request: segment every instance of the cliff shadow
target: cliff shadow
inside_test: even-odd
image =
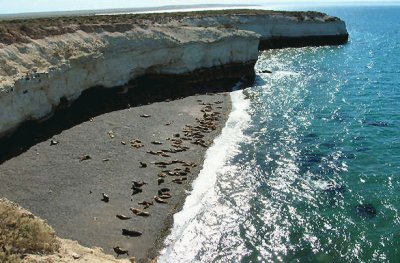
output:
[[[195,95],[226,92],[231,91],[234,85],[241,81],[241,88],[244,88],[254,82],[254,64],[248,65],[230,65],[212,69],[195,71],[189,74],[175,75],[158,75],[148,74],[131,81],[126,85],[113,88],[94,87],[84,91],[78,99],[72,102],[62,99],[59,106],[55,110],[51,118],[41,122],[35,121],[28,121],[22,124],[10,135],[6,137],[0,138],[0,164],[23,153],[36,144],[47,140],[58,134],[79,124],[88,121],[92,118],[106,113],[157,102],[173,100]]]

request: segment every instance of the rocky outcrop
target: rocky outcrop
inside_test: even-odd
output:
[[[268,14],[256,13],[251,15],[241,14],[237,14],[201,17],[188,17],[181,20],[179,24],[190,26],[213,27],[223,26],[228,28],[232,28],[254,32],[260,35],[260,49],[291,47],[316,46],[325,45],[339,45],[348,42],[348,34],[345,23],[337,17],[333,17],[319,12],[269,12]]]
[[[200,81],[205,78],[219,78],[226,73],[237,77],[254,74],[253,67],[258,55],[258,47],[300,46],[314,44],[340,44],[347,41],[347,32],[343,21],[320,13],[278,12],[250,10],[237,10],[149,15],[135,15],[34,20],[26,22],[0,23],[0,114],[0,137],[9,133],[24,121],[35,120],[41,121],[49,117],[59,105],[77,99],[82,92],[92,87],[102,87],[109,88],[123,85],[143,75],[153,75],[170,76],[183,75],[187,78],[193,77],[193,81]]]

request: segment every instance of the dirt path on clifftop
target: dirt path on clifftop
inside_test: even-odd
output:
[[[206,147],[220,131],[230,110],[230,99],[226,93],[194,96],[169,102],[160,102],[149,105],[134,107],[101,115],[62,132],[50,139],[33,146],[27,151],[7,161],[0,165],[0,191],[1,195],[21,205],[47,221],[55,230],[60,237],[79,241],[82,245],[90,247],[95,246],[103,248],[106,253],[115,254],[113,247],[118,245],[129,250],[129,254],[141,263],[155,257],[160,246],[172,223],[172,215],[181,208],[192,181],[197,175],[201,167]],[[160,188],[169,188],[172,198],[164,199],[168,204],[157,203],[154,199]],[[122,236],[122,228],[142,232],[141,236]],[[149,212],[150,216],[138,216],[130,211],[130,206]],[[145,182],[148,184],[131,189],[132,180]],[[137,203],[142,201],[151,201],[155,204],[145,209]],[[103,191],[109,196],[109,202],[101,201]],[[127,220],[117,219],[118,213],[132,218]],[[147,167],[141,168],[140,162],[144,162]],[[206,131],[207,124],[210,129]]]

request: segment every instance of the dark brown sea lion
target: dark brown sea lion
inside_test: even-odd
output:
[[[146,182],[142,181],[136,181],[132,180],[132,187],[138,188],[142,187],[142,186],[147,184]]]
[[[81,156],[80,156],[79,160],[80,158],[80,162],[92,159],[89,155],[83,155]]]
[[[128,250],[126,250],[118,246],[114,247],[113,249],[117,255],[117,258],[119,255],[126,254],[128,257],[129,255]]]
[[[102,197],[101,201],[108,203],[109,201],[109,196],[107,194],[103,193],[102,192]]]
[[[59,142],[53,139],[50,141],[50,146],[56,145],[60,143]]]
[[[135,230],[127,229],[122,229],[122,235],[127,236],[135,237],[143,235],[141,234],[143,233]]]

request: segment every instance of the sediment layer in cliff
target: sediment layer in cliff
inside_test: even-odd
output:
[[[61,103],[72,101],[78,98],[83,91],[93,87],[102,87],[109,88],[123,85],[139,77],[149,75],[171,76],[184,75],[196,81],[229,75],[238,79],[242,76],[254,74],[253,66],[258,56],[258,48],[267,48],[329,44],[341,44],[347,41],[348,36],[344,22],[337,18],[316,12],[280,12],[257,10],[226,10],[183,13],[111,15],[104,16],[47,18],[27,20],[0,21],[0,108],[0,136],[6,135],[25,121],[48,119]],[[197,74],[208,69],[212,74]],[[238,66],[242,65],[243,70],[238,70]],[[170,89],[175,89],[171,84]]]

